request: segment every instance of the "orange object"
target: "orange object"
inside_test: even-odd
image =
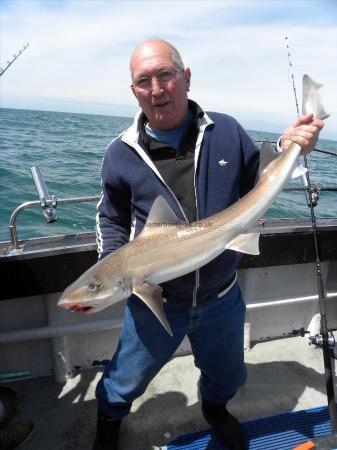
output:
[[[317,446],[311,441],[307,441],[307,442],[300,445],[292,449],[293,450],[310,450],[315,448]]]

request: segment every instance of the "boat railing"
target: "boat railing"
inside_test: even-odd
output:
[[[10,238],[11,243],[14,249],[18,250],[20,248],[18,234],[16,225],[16,221],[19,214],[24,210],[30,207],[37,206],[42,206],[41,201],[37,200],[35,201],[31,201],[25,202],[18,206],[13,212],[11,216],[9,226],[8,226]],[[85,202],[97,202],[100,197],[98,196],[85,196],[83,197],[56,198],[55,196],[56,204],[84,203]],[[52,204],[53,200],[48,200],[50,201],[46,201],[46,206],[49,207],[53,206]]]
[[[58,198],[54,195],[50,196],[42,174],[38,166],[33,166],[31,169],[32,174],[40,200],[24,202],[15,209],[11,215],[9,226],[8,225],[10,240],[14,251],[20,249],[18,234],[16,224],[17,217],[25,209],[35,206],[40,206],[47,221],[49,223],[56,221],[57,219],[56,209],[58,204],[82,203],[87,202],[97,202],[101,196],[87,196],[63,198]],[[311,195],[314,206],[316,206],[321,191],[337,191],[337,187],[321,187],[313,185],[309,188],[304,186],[300,187],[288,187],[284,188],[284,191],[306,191]]]
[[[99,196],[84,196],[80,197],[58,198],[54,195],[49,194],[45,181],[39,166],[33,166],[31,169],[32,176],[39,196],[40,200],[31,201],[25,202],[18,206],[12,213],[10,218],[9,229],[10,241],[15,250],[19,250],[20,247],[19,242],[16,224],[17,217],[22,211],[30,207],[40,205],[44,215],[48,223],[56,221],[57,219],[56,209],[58,204],[68,204],[73,203],[94,202],[99,200]]]
[[[18,206],[13,212],[10,218],[10,222],[8,227],[9,231],[10,239],[12,245],[15,249],[19,249],[19,241],[17,229],[16,225],[16,221],[19,214],[24,210],[30,207],[37,206],[42,206],[42,208],[46,207],[51,208],[51,207],[55,208],[57,204],[83,203],[86,202],[97,202],[100,197],[98,196],[69,197],[70,198],[57,198],[57,199],[53,195],[54,199],[46,201],[43,207],[40,200],[25,202]]]

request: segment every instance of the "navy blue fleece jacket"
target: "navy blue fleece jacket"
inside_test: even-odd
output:
[[[127,242],[131,238],[138,235],[144,226],[147,216],[157,195],[163,195],[173,210],[180,219],[188,220],[174,194],[164,180],[145,150],[143,141],[139,138],[138,123],[139,113],[132,126],[109,144],[104,157],[102,168],[102,194],[98,204],[97,225],[97,239],[100,259]],[[209,111],[198,118],[197,124],[199,131],[195,146],[195,174],[194,178],[197,214],[199,219],[205,218],[226,208],[235,202],[252,188],[256,182],[259,162],[259,151],[247,134],[236,120],[227,115]],[[171,302],[195,305],[210,300],[232,281],[235,275],[240,256],[237,252],[227,250],[219,256],[199,270],[162,284],[164,290],[163,295]]]

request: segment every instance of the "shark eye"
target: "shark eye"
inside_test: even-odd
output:
[[[97,292],[100,288],[102,285],[102,283],[91,283],[87,286],[87,290],[90,292]]]

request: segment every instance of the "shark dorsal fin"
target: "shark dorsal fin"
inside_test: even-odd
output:
[[[268,140],[262,143],[260,154],[260,158],[259,173],[261,177],[262,173],[270,163],[280,157],[282,153],[275,151],[272,146]],[[307,169],[301,165],[297,165],[292,172],[290,176],[293,179],[303,175],[307,172]]]
[[[276,152],[269,141],[267,140],[268,141],[264,141],[261,147],[260,156],[260,161],[259,170],[260,176],[263,171],[273,160],[277,159],[280,155],[280,153]]]
[[[144,228],[142,232],[142,235],[146,234],[147,230],[152,230],[156,227],[162,227],[166,225],[176,225],[181,224],[186,222],[178,218],[163,196],[159,195],[155,200],[151,208]]]

